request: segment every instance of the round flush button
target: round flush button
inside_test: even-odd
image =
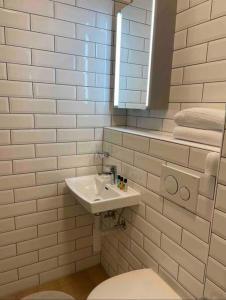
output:
[[[187,201],[190,199],[190,191],[187,189],[189,188],[183,187],[180,189],[180,198],[181,196],[182,200]]]
[[[176,194],[178,189],[178,184],[176,179],[172,176],[167,176],[165,179],[165,188],[168,193],[172,195]]]

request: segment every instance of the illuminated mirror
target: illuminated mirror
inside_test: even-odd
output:
[[[117,13],[116,47],[115,68],[115,79],[114,104],[116,107],[130,109],[147,109],[148,107],[159,109],[167,106],[169,93],[172,60],[173,44],[176,10],[176,0],[135,0]]]

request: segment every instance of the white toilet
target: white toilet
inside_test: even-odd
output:
[[[133,300],[137,299],[142,300],[158,300],[162,299],[167,300],[172,299],[176,300],[178,299],[182,299],[160,276],[150,269],[143,269],[139,270],[133,271],[113,277],[105,281],[95,288],[89,295],[87,300]]]

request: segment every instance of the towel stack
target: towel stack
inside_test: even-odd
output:
[[[225,111],[221,110],[212,109],[204,108],[193,108],[189,109],[186,109],[179,112],[175,115],[175,122],[177,125],[174,130],[173,134],[175,138],[179,139],[184,140],[206,144],[214,146],[221,146],[222,138],[222,134],[224,126],[225,118]]]

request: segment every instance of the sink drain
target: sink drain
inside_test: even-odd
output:
[[[101,199],[100,198],[96,198],[95,200],[94,198],[94,202],[100,201]]]

